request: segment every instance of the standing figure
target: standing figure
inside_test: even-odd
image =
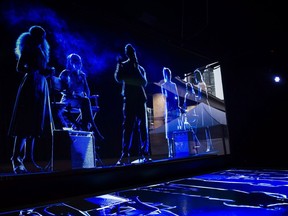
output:
[[[21,34],[16,41],[15,53],[17,58],[16,71],[24,74],[22,81],[19,86],[15,102],[9,129],[8,135],[14,138],[14,144],[13,153],[11,159],[14,173],[24,173],[28,172],[24,162],[30,159],[38,170],[39,167],[34,160],[34,143],[44,137],[48,136],[52,143],[53,123],[51,109],[50,105],[49,88],[45,75],[48,69],[47,65],[49,61],[49,45],[46,39],[46,31],[40,26],[32,26],[29,31]]]
[[[76,53],[72,53],[67,56],[66,67],[60,74],[59,77],[61,79],[62,87],[62,91],[63,95],[60,102],[63,103],[72,108],[80,108],[81,110],[82,120],[80,128],[85,131],[89,131],[89,123],[94,134],[96,141],[101,142],[105,139],[104,138],[99,131],[94,121],[94,118],[91,106],[90,95],[90,89],[88,85],[86,74],[82,71],[82,60],[80,56]]]
[[[184,100],[182,108],[183,112],[182,117],[183,129],[192,131],[193,141],[194,143],[193,150],[196,155],[198,152],[198,148],[200,147],[200,143],[197,136],[197,135],[198,116],[195,110],[195,107],[198,103],[198,97],[195,92],[193,84],[187,81],[186,86],[186,91],[184,96]],[[189,116],[188,114],[189,111]]]
[[[189,82],[187,82],[186,85],[186,91],[184,97],[183,105],[182,107],[183,113],[182,117],[183,129],[185,130],[189,130],[196,127],[195,126],[197,121],[195,109],[192,110],[192,119],[188,119],[187,113],[194,107],[191,106],[195,106],[197,103],[197,99],[193,85]]]
[[[132,143],[133,133],[137,128],[140,138],[140,155],[144,161],[150,160],[150,149],[148,127],[148,121],[147,110],[146,106],[147,98],[145,90],[147,83],[146,73],[144,68],[139,64],[137,57],[136,52],[134,48],[130,43],[125,46],[125,53],[127,57],[127,60],[118,62],[114,75],[116,81],[122,84],[123,108],[122,140],[122,152],[121,156],[116,165],[129,164],[130,162],[130,151]]]
[[[207,86],[203,78],[203,76],[200,70],[198,69],[197,68],[194,72],[194,75],[195,83],[198,88],[198,99],[199,101],[203,100],[202,94],[204,93],[205,95],[205,102],[208,106],[208,110],[210,117],[211,123],[212,125],[213,118],[212,120],[211,107],[209,103]],[[205,125],[204,118],[204,110],[202,107],[200,115],[201,123],[201,127],[204,127],[205,129],[205,133],[207,145],[206,152],[210,152],[213,148],[212,142],[209,125]]]
[[[173,132],[180,129],[182,124],[180,119],[181,113],[180,103],[178,91],[176,83],[175,83],[171,80],[172,78],[172,73],[170,69],[166,67],[163,67],[162,73],[163,72],[164,83],[161,84],[161,92],[164,97],[165,101],[165,132],[168,145],[168,157],[172,159],[175,155],[174,143],[173,136]],[[178,119],[176,123],[171,121]]]

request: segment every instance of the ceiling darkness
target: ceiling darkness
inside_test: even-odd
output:
[[[67,5],[66,1],[59,3],[59,1],[46,1],[67,13],[71,13],[75,19],[86,19],[95,22],[100,16],[108,22],[122,25],[131,30],[140,32],[149,36],[158,37],[172,44],[202,55],[217,59],[232,55],[240,55],[251,52],[261,53],[268,56],[268,58],[275,58],[274,56],[285,61],[287,45],[286,40],[288,35],[287,24],[287,14],[285,4],[272,1],[221,1],[201,0],[193,1],[189,0],[171,1],[156,0],[120,1],[115,1],[107,0],[100,3],[96,2],[73,0]]]

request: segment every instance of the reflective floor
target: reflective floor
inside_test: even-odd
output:
[[[43,206],[33,206],[27,209],[18,209],[14,211],[3,213],[3,215],[88,215],[138,215],[195,215],[199,216],[206,215],[236,216],[259,215],[263,216],[270,215],[288,215],[288,170],[259,170],[229,169],[178,180],[140,187],[108,194],[78,199],[72,199],[65,202],[53,203]]]

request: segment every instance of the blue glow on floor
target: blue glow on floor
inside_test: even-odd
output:
[[[167,216],[171,215],[188,216],[192,215],[203,216],[247,216],[251,215],[272,216],[283,216],[288,215],[288,170],[259,170],[229,169],[178,180],[151,185],[127,190],[119,191],[114,193],[80,199],[75,199],[65,202],[55,203],[45,206],[38,206],[6,213],[3,215],[38,215],[42,216],[51,215],[84,215],[88,216],[103,215],[134,215],[156,215]]]

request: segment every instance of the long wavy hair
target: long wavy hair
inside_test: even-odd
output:
[[[49,62],[50,47],[49,44],[46,39],[46,31],[40,26],[35,25],[31,27],[30,27],[29,31],[23,33],[17,38],[16,42],[15,53],[17,60],[20,58],[24,50],[29,49],[40,48],[44,58],[46,62]]]

